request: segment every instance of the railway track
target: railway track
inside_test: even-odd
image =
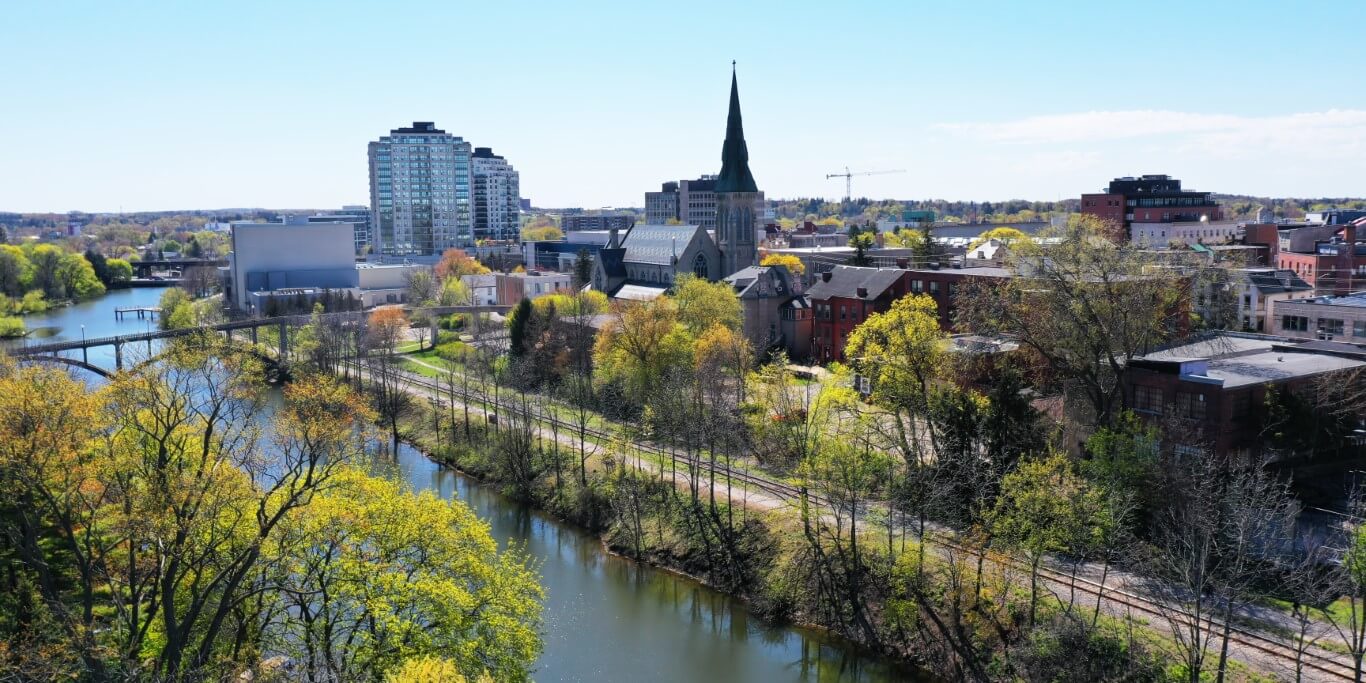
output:
[[[1301,655],[1283,641],[1236,625],[1229,625],[1230,643],[1281,662],[1291,671],[1297,658],[1305,670],[1313,672],[1322,680],[1356,680],[1353,665],[1341,658],[1320,652],[1312,645]],[[1050,567],[1040,566],[1038,574],[1056,586],[1086,594],[1124,609],[1188,625],[1197,618],[1186,610],[1160,607],[1152,600],[1121,588],[1108,586],[1084,577],[1075,577]],[[524,413],[521,408],[504,401],[476,395],[462,389],[455,391],[423,376],[401,370],[399,376],[405,385],[439,397],[453,396],[469,406],[477,402],[511,414]],[[724,475],[785,501],[800,500],[803,494],[801,487],[739,469],[728,469]],[[571,435],[582,434],[600,443],[609,442],[617,436],[604,430],[590,427],[584,428],[556,416],[533,409],[527,412],[536,423],[560,429]],[[647,442],[633,441],[632,445],[663,460],[698,468],[712,465],[709,461]],[[963,545],[950,535],[942,532],[929,531],[922,540],[975,557],[980,551]],[[1008,554],[990,553],[989,560],[1027,574],[1031,569],[1028,564]],[[1221,632],[1225,623],[1212,617],[1200,617],[1203,628]],[[805,499],[817,506],[830,507],[829,501],[807,490]],[[362,365],[356,361],[347,362],[358,371],[363,371]]]

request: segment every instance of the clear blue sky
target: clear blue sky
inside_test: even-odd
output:
[[[731,58],[737,60],[752,169],[768,197],[841,196],[843,183],[823,176],[839,169],[907,169],[904,174],[855,179],[855,194],[879,198],[1056,199],[1096,190],[1114,175],[1170,172],[1195,189],[1284,196],[1366,195],[1366,55],[1353,42],[1366,17],[1362,0],[1305,2],[991,2],[906,0],[893,2],[408,2],[404,3],[276,2],[6,2],[6,36],[0,44],[0,211],[93,211],[228,207],[321,208],[368,201],[365,144],[393,127],[424,119],[506,156],[521,172],[523,193],[539,206],[635,206],[662,181],[718,171]]]

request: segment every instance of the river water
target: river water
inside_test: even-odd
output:
[[[733,681],[878,682],[916,679],[912,672],[899,670],[881,659],[867,656],[819,631],[762,624],[741,602],[681,576],[638,564],[606,552],[597,538],[504,497],[493,488],[437,464],[405,444],[394,462],[380,470],[405,481],[416,490],[432,490],[444,497],[461,499],[490,524],[493,536],[503,546],[524,547],[535,563],[547,595],[544,612],[544,651],[536,665],[537,681],[650,682],[664,683],[694,681],[721,683]],[[89,338],[141,332],[156,324],[135,319],[115,322],[114,308],[157,304],[162,288],[117,290],[100,299],[26,318],[29,329],[45,329],[29,343],[80,338],[81,324]],[[90,362],[112,368],[112,353],[91,352]]]

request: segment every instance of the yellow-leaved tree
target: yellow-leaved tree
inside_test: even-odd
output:
[[[804,274],[805,270],[805,265],[800,258],[794,255],[773,253],[764,256],[760,263],[761,266],[771,266],[776,265],[785,267],[791,273],[795,276],[800,276]]]

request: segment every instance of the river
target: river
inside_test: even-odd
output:
[[[544,651],[535,667],[538,681],[648,682],[737,681],[877,682],[915,679],[914,673],[895,668],[882,659],[866,656],[821,632],[796,627],[767,625],[751,615],[745,604],[687,578],[636,563],[606,552],[597,538],[504,497],[493,488],[437,464],[405,444],[393,465],[382,469],[415,488],[462,500],[487,522],[500,546],[523,546],[535,562],[546,593]],[[114,308],[157,304],[162,288],[116,290],[99,299],[25,318],[30,329],[44,329],[42,341],[79,339],[82,324],[89,338],[136,333],[156,324],[135,319],[115,322]],[[112,358],[97,357],[92,350],[90,361],[112,368]]]

